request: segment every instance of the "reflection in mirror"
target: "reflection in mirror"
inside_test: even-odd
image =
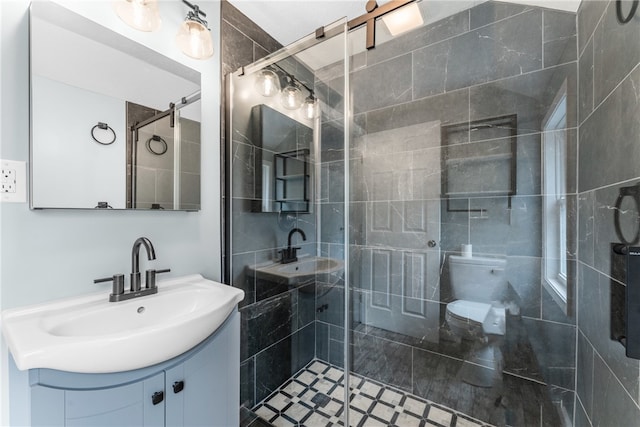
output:
[[[265,105],[261,104],[253,107],[252,112],[253,139],[255,146],[261,148],[256,154],[256,193],[260,198],[259,203],[255,204],[254,211],[261,212],[310,212],[311,204],[311,177],[310,150],[313,139],[313,129]]]
[[[53,3],[36,1],[30,8],[31,99],[31,208],[45,208],[199,210],[200,204],[200,73]]]

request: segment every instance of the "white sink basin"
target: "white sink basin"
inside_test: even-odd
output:
[[[301,256],[297,261],[289,264],[269,263],[246,267],[249,274],[259,279],[273,282],[286,284],[292,286],[308,284],[311,282],[334,282],[339,279],[344,269],[344,262],[338,259],[310,256]]]
[[[104,292],[31,306],[7,310],[2,313],[2,329],[10,350],[19,369],[45,368],[84,373],[105,373],[126,371],[154,365],[184,353],[205,339],[219,327],[244,297],[243,290],[205,279],[200,275],[193,275],[158,282],[158,293],[121,302],[108,302],[108,296]]]

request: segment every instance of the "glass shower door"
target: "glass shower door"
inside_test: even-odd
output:
[[[246,296],[241,305],[241,405],[276,425],[296,424],[314,426],[344,423],[345,379],[345,277],[349,269],[345,255],[345,140],[349,134],[346,58],[346,22],[342,20],[228,76],[227,85],[228,112],[226,142],[226,223],[231,237],[227,240],[226,265],[231,285],[245,289]]]

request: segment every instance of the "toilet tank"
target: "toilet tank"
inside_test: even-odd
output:
[[[505,273],[506,260],[501,258],[475,257],[465,257],[454,255],[449,255],[449,267],[452,292],[454,299],[459,300],[465,300],[489,303],[495,301],[500,301],[504,299],[508,284]]]

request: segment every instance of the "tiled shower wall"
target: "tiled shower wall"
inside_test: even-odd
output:
[[[621,188],[635,186],[640,178],[640,120],[640,24],[637,16],[629,24],[622,26],[616,20],[615,1],[583,1],[578,13],[579,76],[579,181],[578,288],[577,311],[578,321],[576,426],[602,426],[609,425],[640,426],[639,361],[625,357],[624,346],[612,338],[620,335],[619,327],[624,307],[624,288],[627,284],[623,257],[613,254],[610,246],[621,241],[614,228],[615,203]],[[633,240],[638,224],[638,207],[628,199],[619,211],[625,240]]]
[[[496,2],[488,2],[397,38],[352,58],[351,80],[354,110],[350,172],[351,176],[350,221],[352,306],[355,322],[351,344],[352,370],[419,394],[432,390],[438,375],[425,369],[434,353],[458,358],[462,355],[447,343],[444,309],[451,298],[447,275],[446,255],[459,252],[461,243],[473,243],[474,254],[505,257],[513,298],[519,307],[508,321],[504,373],[549,386],[546,391],[571,417],[575,374],[575,319],[565,315],[543,287],[541,274],[542,256],[542,234],[541,149],[542,123],[564,81],[567,89],[567,127],[569,224],[576,225],[577,63],[576,14]],[[430,296],[440,308],[434,331],[424,331],[424,335],[440,336],[440,344],[404,339],[357,324],[367,320],[358,313],[360,300],[372,295],[363,266],[372,250],[394,248],[419,254],[428,251],[428,236],[417,233],[406,243],[372,242],[367,237],[367,221],[372,221],[373,205],[383,203],[406,224],[413,220],[403,211],[408,182],[395,182],[386,199],[363,179],[372,156],[400,157],[416,150],[410,158],[419,159],[421,146],[415,142],[412,149],[399,147],[406,129],[419,125],[435,124],[436,128],[513,114],[517,115],[516,143],[516,195],[509,197],[471,197],[462,202],[483,212],[450,212],[445,200],[435,199],[440,211],[440,244],[443,272],[438,291]],[[322,157],[323,183],[329,190],[321,200],[322,224],[320,239],[327,251],[339,253],[342,234],[341,185],[343,178],[342,125],[340,120],[324,120],[322,132]],[[328,310],[319,315],[317,325],[316,355],[341,367],[343,361],[343,323],[342,306],[330,302]],[[359,137],[395,130],[398,132],[378,154]],[[463,141],[471,146],[489,143],[470,130]],[[570,262],[575,255],[576,238],[573,228],[569,234]],[[328,87],[323,95],[330,103],[336,91]],[[522,394],[523,401],[541,399],[541,395]],[[441,174],[439,161],[431,172]],[[493,174],[474,179],[495,180]],[[576,269],[570,268],[571,281]],[[334,301],[341,299],[336,291]]]
[[[293,244],[302,248],[298,254],[316,255],[316,207],[312,206],[311,213],[263,213],[253,211],[260,192],[256,179],[256,157],[261,158],[260,148],[252,139],[250,116],[252,105],[240,105],[239,100],[233,108],[236,113],[230,140],[225,141],[231,150],[232,175],[225,178],[232,184],[225,195],[225,201],[231,203],[226,219],[232,227],[229,237],[233,253],[226,253],[232,263],[228,281],[245,291],[245,299],[240,303],[241,323],[241,405],[251,408],[280,386],[283,382],[309,362],[315,356],[315,288],[313,284],[298,289],[259,280],[246,272],[246,267],[277,259],[277,251],[287,246],[287,237],[290,230],[296,226],[305,232],[307,240],[303,242],[298,234],[294,235]],[[230,4],[222,1],[222,45],[223,71],[225,75],[254,62],[281,47],[277,42]],[[289,59],[279,64],[304,82],[313,81],[307,70],[294,60]],[[253,86],[253,76],[241,76]]]

